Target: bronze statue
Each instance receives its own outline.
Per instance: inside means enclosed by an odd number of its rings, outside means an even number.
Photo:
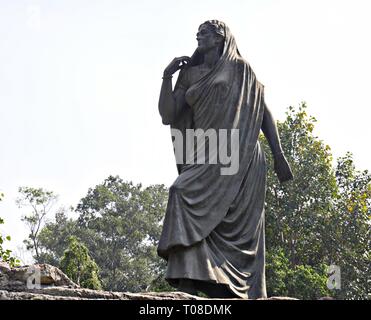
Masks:
[[[158,247],[158,254],[167,261],[166,281],[181,291],[196,294],[199,290],[211,297],[237,297],[254,299],[266,297],[265,266],[264,204],[265,198],[266,168],[265,156],[258,139],[260,128],[266,137],[274,157],[274,168],[281,182],[293,179],[292,173],[283,152],[275,122],[264,100],[264,87],[257,79],[249,64],[241,57],[234,38],[229,29],[224,23],[216,20],[210,20],[201,24],[196,35],[198,46],[192,57],[185,56],[174,59],[164,71],[159,103],[159,110],[163,124],[168,125],[173,129],[186,134],[187,129],[217,130],[224,129],[238,131],[238,145],[239,167],[235,174],[224,175],[220,173],[221,163],[207,163],[202,164],[190,162],[178,164],[179,175],[169,190],[168,204],[161,237]],[[175,88],[172,88],[172,76],[179,69],[180,73]]]

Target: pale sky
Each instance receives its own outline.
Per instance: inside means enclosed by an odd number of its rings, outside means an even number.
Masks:
[[[5,225],[0,226],[0,232],[13,236],[11,249],[18,247],[27,234],[20,217],[25,211],[19,210],[15,204],[18,186],[43,187],[60,195],[59,206],[75,206],[90,188],[100,183],[110,175],[118,175],[123,179],[146,185],[160,183],[170,186],[177,176],[169,129],[162,125],[157,107],[162,71],[174,57],[192,54],[196,47],[195,37],[199,24],[210,19],[220,19],[228,25],[235,37],[242,56],[249,61],[259,80],[264,84],[267,103],[278,121],[283,119],[288,106],[307,101],[309,113],[318,119],[316,134],[330,146],[335,157],[344,155],[347,150],[353,152],[357,169],[370,169],[371,152],[369,146],[371,106],[370,98],[371,52],[371,2],[367,0],[228,0],[191,0],[184,2],[171,0],[99,0],[48,0],[0,0],[0,191],[6,195],[0,206],[0,216],[5,219]]]

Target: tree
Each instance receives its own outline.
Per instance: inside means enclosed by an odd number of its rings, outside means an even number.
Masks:
[[[68,218],[68,210],[63,207],[56,211],[55,216],[53,221],[46,222],[44,227],[41,230],[38,235],[38,243],[40,251],[39,263],[47,263],[55,266],[60,267],[60,261],[68,245],[68,239],[74,235],[78,235],[77,228],[77,221],[72,219],[73,218]]]
[[[308,116],[306,112],[306,106],[303,102],[297,111],[292,107],[288,109],[286,120],[282,123],[278,123],[283,148],[294,174],[294,179],[291,183],[280,184],[272,169],[272,156],[267,152],[268,167],[266,201],[267,233],[267,249],[282,248],[291,265],[317,265],[322,262],[321,258],[325,253],[321,241],[321,236],[326,232],[324,223],[333,205],[333,199],[337,191],[337,187],[332,162],[332,156],[330,152],[330,147],[326,145],[313,134],[315,118]],[[266,141],[262,138],[264,149],[269,150]]]
[[[79,215],[78,220],[68,219],[65,210],[56,213],[55,220],[47,223],[38,235],[38,242],[41,253],[40,261],[61,267],[60,262],[70,236],[74,236],[89,249],[90,255],[98,265],[103,288],[107,290],[136,292],[146,290],[159,291],[169,287],[163,278],[166,263],[157,256],[157,244],[160,236],[167,199],[167,189],[162,185],[152,185],[144,189],[140,184],[134,185],[130,182],[124,182],[121,178],[110,176],[103,183],[88,191],[87,195],[78,204],[76,211]]]
[[[317,299],[321,297],[331,295],[331,293],[327,286],[326,266],[322,264],[320,273],[311,266],[307,265],[299,265],[292,267],[282,248],[280,248],[268,252],[266,257],[267,261],[266,273],[268,281],[267,292],[268,296],[289,296],[301,299]]]
[[[5,249],[4,250],[3,245],[5,241],[10,241],[12,237],[8,236],[3,236],[0,232],[0,261],[6,262],[7,263],[12,267],[19,265],[20,261],[15,257],[12,255],[12,251],[9,249]],[[3,193],[0,193],[0,200],[1,202],[4,196],[4,194]],[[0,225],[5,223],[4,222],[4,221],[1,217],[0,219]]]
[[[348,299],[371,299],[371,292],[370,271],[371,257],[370,253],[371,243],[370,231],[371,221],[371,175],[367,170],[363,171],[356,170],[354,165],[352,153],[347,153],[345,156],[338,159],[336,171],[336,178],[339,189],[334,208],[331,221],[327,227],[327,236],[326,243],[328,243],[329,252],[328,252],[330,263],[339,266],[341,271],[341,287],[337,293],[337,297]]]
[[[272,157],[267,153],[268,170],[267,181],[266,208],[267,281],[268,291],[275,295],[286,294],[307,299],[316,299],[319,293],[345,298],[367,298],[370,257],[369,253],[370,241],[370,176],[367,171],[361,173],[356,171],[350,153],[338,160],[337,169],[333,169],[333,161],[330,148],[314,135],[313,131],[316,120],[306,113],[306,106],[303,102],[298,109],[290,107],[284,122],[278,124],[283,147],[294,174],[294,181],[280,185],[272,169]],[[325,267],[333,264],[340,266],[342,273],[342,290],[326,291],[328,275]],[[264,137],[262,137],[263,148],[269,150]]]
[[[68,277],[79,285],[83,287],[97,290],[101,290],[101,284],[99,278],[99,269],[97,265],[94,260],[90,257],[88,248],[83,244],[75,237],[71,236],[69,239],[69,245],[67,251],[66,249],[60,263],[61,270],[65,272]]]
[[[161,223],[164,216],[167,199],[167,189],[162,185],[153,185],[143,189],[140,184],[134,185],[130,182],[124,182],[121,178],[110,176],[103,183],[88,191],[87,197],[82,198],[76,209],[80,214],[78,221],[78,230],[79,236],[90,251],[101,270],[101,279],[105,289],[117,291],[131,291],[136,292],[146,290],[152,282],[164,270],[164,263],[157,255],[156,249],[161,230]]]
[[[24,221],[29,229],[30,233],[28,237],[24,242],[28,250],[34,250],[35,254],[34,258],[38,263],[40,260],[40,255],[39,240],[38,236],[44,222],[46,216],[50,210],[57,200],[57,196],[53,192],[45,190],[41,188],[24,187],[20,187],[19,190],[20,195],[17,199],[16,202],[19,208],[25,207],[31,207],[32,211],[31,213],[22,217],[22,221]]]

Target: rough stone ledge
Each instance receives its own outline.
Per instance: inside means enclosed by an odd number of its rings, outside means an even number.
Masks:
[[[100,291],[76,289],[60,288],[53,288],[53,290],[45,289],[36,289],[31,291],[15,292],[0,290],[0,300],[158,300],[202,300],[221,300],[219,299],[211,299],[194,296],[180,292],[166,292],[156,293],[158,292],[140,293],[110,292]],[[260,300],[296,300],[298,299],[287,297],[272,297],[265,299],[257,299]],[[225,300],[242,300],[240,299],[222,299]]]
[[[211,299],[195,296],[181,292],[144,292],[140,293],[118,292],[103,291],[81,288],[67,277],[61,270],[53,266],[46,264],[38,264],[31,266],[25,266],[12,268],[4,262],[0,262],[0,300],[221,300],[219,299]],[[38,270],[40,277],[40,288],[31,289],[27,283],[33,275],[33,270]],[[272,297],[265,299],[258,300],[298,300],[290,297]],[[227,299],[230,300],[242,300],[240,299]]]

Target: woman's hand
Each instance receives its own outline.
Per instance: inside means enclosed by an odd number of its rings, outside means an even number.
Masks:
[[[274,156],[274,169],[277,175],[280,182],[282,183],[293,179],[293,175],[290,166],[285,157],[283,153],[279,153],[279,154]]]
[[[190,62],[190,57],[186,56],[181,56],[183,57],[178,57],[173,59],[171,63],[168,65],[164,71],[164,76],[172,76],[177,70],[181,69]]]

